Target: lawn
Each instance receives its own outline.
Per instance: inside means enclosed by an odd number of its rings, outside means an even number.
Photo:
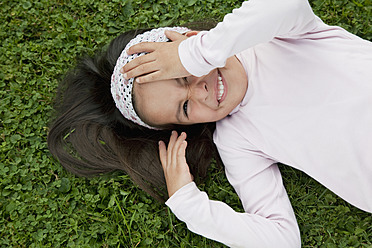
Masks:
[[[0,120],[0,247],[224,247],[219,243],[211,241],[190,232],[182,222],[178,221],[166,206],[157,202],[133,184],[128,176],[118,173],[100,178],[88,179],[76,177],[65,171],[47,151],[46,138],[52,114],[52,104],[58,82],[66,71],[75,63],[77,57],[85,53],[92,54],[120,33],[131,29],[175,25],[198,20],[222,20],[224,15],[240,5],[242,1],[232,0],[110,0],[1,0],[0,5]],[[285,185],[297,216],[302,235],[303,247],[372,247],[372,215],[357,209],[344,201],[304,174],[281,165]],[[316,14],[329,24],[338,25],[365,39],[372,40],[372,0],[314,0],[310,1]],[[242,211],[238,198],[229,185],[222,171],[212,163],[206,183],[198,186],[209,194],[210,198],[224,201],[238,211]]]

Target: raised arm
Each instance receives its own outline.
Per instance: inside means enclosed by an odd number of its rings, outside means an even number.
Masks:
[[[307,0],[285,0],[281,1],[273,0],[251,0],[244,2],[240,8],[225,16],[223,22],[221,22],[212,30],[202,32],[180,43],[179,50],[179,57],[185,69],[195,76],[201,76],[206,74],[211,70],[217,67],[223,67],[227,58],[245,50],[258,44],[268,42],[276,37],[304,33],[312,28],[315,17]]]
[[[176,33],[168,34],[168,37],[175,42],[155,43],[141,43],[130,48],[128,53],[148,52],[148,54],[136,59],[124,66],[123,72],[127,78],[137,77],[141,83],[152,81],[183,77],[190,75],[199,76],[205,75],[211,70],[217,67],[223,67],[227,58],[253,46],[262,43],[272,40],[274,37],[304,33],[312,28],[314,23],[315,17],[307,0],[285,0],[281,1],[273,0],[252,0],[244,2],[240,8],[225,16],[224,20],[211,30],[201,32],[197,35],[185,40],[179,37]]]

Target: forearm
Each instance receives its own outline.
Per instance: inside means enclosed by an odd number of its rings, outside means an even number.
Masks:
[[[315,17],[307,0],[287,0],[283,1],[269,0],[251,0],[243,3],[240,8],[225,16],[224,20],[218,24],[215,28],[207,32],[203,32],[180,43],[179,50],[178,50],[182,64],[190,73],[196,76],[201,76],[207,73],[214,68],[219,67],[223,67],[227,58],[249,48],[261,43],[267,42],[271,40],[275,37],[291,33],[302,32],[310,28],[309,24]]]
[[[184,221],[190,230],[205,237],[221,242],[232,247],[300,247],[300,240],[298,228],[292,212],[281,212],[280,217],[275,213],[265,217],[254,213],[238,213],[226,204],[222,202],[209,200],[207,194],[199,190],[194,183],[190,183],[175,193],[166,203],[180,220]],[[284,209],[278,209],[279,212]]]

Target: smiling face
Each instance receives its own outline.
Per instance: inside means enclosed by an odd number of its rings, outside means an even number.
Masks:
[[[199,123],[212,122],[220,120],[227,116],[243,99],[248,85],[248,80],[244,69],[239,60],[235,56],[228,58],[225,67],[212,70],[209,74],[202,77],[197,77],[191,76],[186,78],[158,81],[149,83],[139,84],[135,83],[134,88],[135,104],[136,110],[141,119],[151,126],[158,126],[170,124],[179,124],[186,125]]]

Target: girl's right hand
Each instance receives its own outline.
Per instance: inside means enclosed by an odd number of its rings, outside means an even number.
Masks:
[[[186,133],[183,132],[178,138],[177,132],[173,131],[169,141],[168,149],[163,141],[159,141],[159,152],[160,158],[163,168],[167,186],[168,193],[170,197],[178,190],[187,184],[193,181],[193,177],[190,172],[186,159],[185,154],[187,145],[186,138]]]

